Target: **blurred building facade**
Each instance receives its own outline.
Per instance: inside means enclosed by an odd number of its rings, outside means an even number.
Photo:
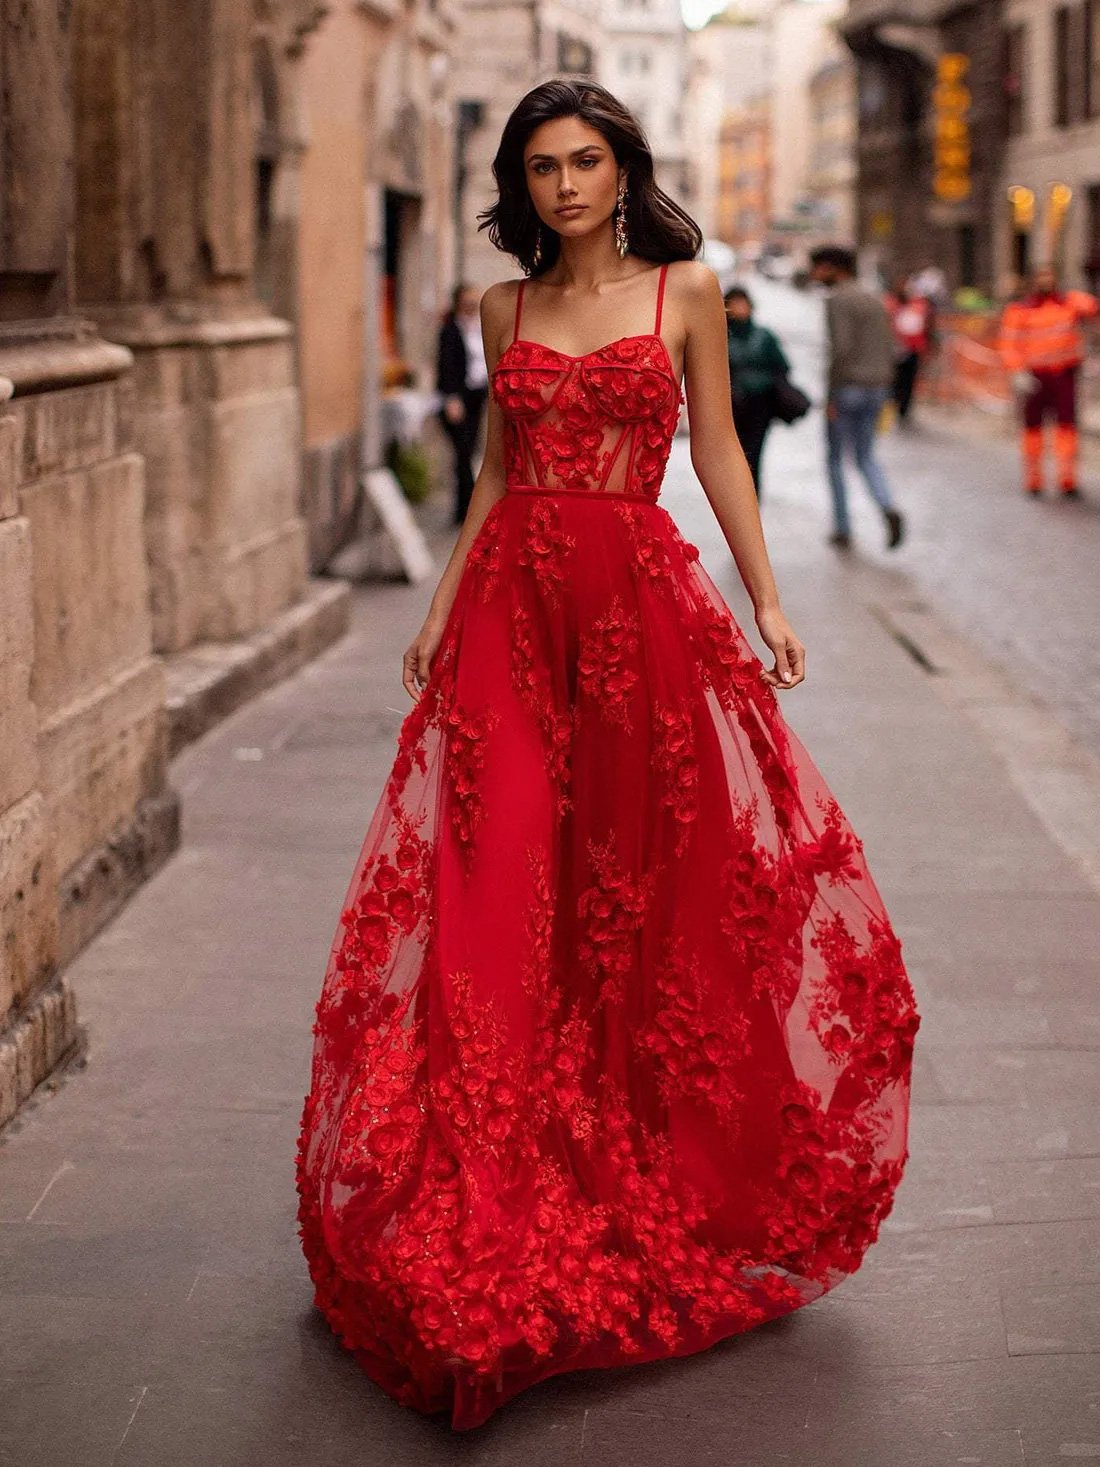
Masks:
[[[601,45],[598,79],[638,117],[652,150],[658,184],[679,201],[683,199],[688,185],[685,151],[684,106],[688,70],[687,35],[679,0],[606,0],[599,10],[604,33]]]
[[[770,75],[771,123],[771,211],[773,227],[796,238],[810,222],[807,215],[808,189],[816,145],[811,94],[811,80],[835,49],[835,27],[844,10],[842,0],[820,0],[809,5],[802,0],[781,0],[769,17],[772,64]]]
[[[494,203],[496,194],[491,165],[506,119],[524,92],[552,76],[589,76],[600,81],[604,35],[599,0],[464,0],[457,14],[450,90],[456,153],[453,172],[452,211],[456,244],[454,275],[479,288],[516,274],[515,262],[497,250],[477,225],[477,215]]]
[[[296,162],[293,177],[270,189],[271,211],[279,220],[286,264],[272,276],[270,304],[294,323],[303,421],[303,502],[310,531],[311,560],[318,568],[350,537],[366,512],[359,489],[362,470],[380,464],[398,417],[421,423],[429,411],[437,319],[453,274],[454,226],[450,208],[455,144],[448,74],[457,25],[457,7],[445,0],[396,5],[387,0],[330,0],[324,20],[311,37],[297,68],[291,145]]]
[[[726,110],[719,134],[717,199],[713,216],[713,232],[716,237],[740,250],[762,247],[768,236],[771,212],[771,105],[766,94]]]
[[[772,35],[767,20],[780,0],[756,0],[756,4],[733,4],[697,30],[687,33],[687,83],[683,106],[686,147],[685,206],[699,224],[705,235],[735,246],[751,239],[762,243],[769,209],[766,199],[766,169],[758,159],[768,131],[767,102],[770,84]],[[736,161],[743,153],[755,176],[743,179]],[[746,204],[741,194],[752,196]]]
[[[1047,0],[1008,0],[1004,12],[1005,146],[1001,194],[994,215],[994,250],[999,276],[1017,273],[1037,263],[1056,262],[1070,285],[1100,290],[1100,0],[1078,0],[1070,5]]]
[[[826,60],[810,76],[808,86],[810,139],[804,185],[804,200],[809,205],[814,228],[818,235],[846,241],[853,240],[855,233],[856,138],[856,66],[851,56],[834,35]]]
[[[942,269],[950,286],[991,285],[996,274],[995,231],[1001,204],[1006,116],[1004,0],[971,0],[964,4],[941,0],[915,0],[901,9],[887,0],[850,0],[842,30],[856,61],[858,123],[856,232],[859,245],[886,275],[905,274],[934,262]]]

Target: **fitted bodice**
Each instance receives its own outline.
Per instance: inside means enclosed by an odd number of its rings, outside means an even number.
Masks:
[[[625,336],[578,357],[517,335],[522,294],[517,302],[516,334],[493,371],[492,390],[504,417],[506,485],[510,489],[533,487],[657,498],[683,400],[667,349],[658,331],[666,265],[661,267],[655,332]]]

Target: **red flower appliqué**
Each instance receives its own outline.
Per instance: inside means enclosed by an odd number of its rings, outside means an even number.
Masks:
[[[670,809],[677,824],[675,852],[679,857],[686,851],[691,830],[698,816],[698,796],[699,770],[695,752],[694,728],[690,708],[685,705],[679,708],[657,707],[653,719],[653,764],[662,777],[661,803]]]
[[[639,625],[637,617],[625,614],[620,597],[615,596],[606,614],[594,621],[589,631],[582,637],[577,666],[579,686],[585,694],[597,701],[605,717],[626,729],[630,728],[629,708],[631,696],[639,680],[639,673],[634,663],[637,655]]]
[[[599,996],[606,1001],[617,1001],[623,998],[625,977],[636,961],[636,942],[653,890],[652,873],[631,880],[619,863],[613,836],[603,844],[589,843],[589,854],[595,880],[580,896],[577,910],[582,926],[583,936],[578,948],[578,957],[602,982]]]

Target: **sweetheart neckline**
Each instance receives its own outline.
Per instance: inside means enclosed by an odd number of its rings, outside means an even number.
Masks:
[[[514,338],[502,352],[501,359],[512,347],[522,344],[531,345],[571,361],[582,361],[606,351],[615,346],[631,341],[655,340],[659,343],[664,354],[670,377],[676,382],[675,370],[671,355],[663,338],[658,332],[624,335],[588,352],[580,354],[573,354],[529,338]],[[502,370],[499,361],[493,372]]]

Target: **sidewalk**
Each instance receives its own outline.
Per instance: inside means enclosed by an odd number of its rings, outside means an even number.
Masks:
[[[1041,1467],[1100,1456],[1100,894],[1061,848],[981,729],[982,686],[971,669],[926,672],[904,619],[915,598],[900,563],[873,552],[845,563],[824,550],[812,434],[777,437],[768,468],[788,481],[767,505],[770,542],[789,614],[810,649],[810,681],[783,705],[859,831],[904,944],[922,1008],[909,1168],[894,1215],[861,1271],[822,1303],[691,1359],[551,1380],[520,1398],[480,1431],[460,1437],[393,1404],[364,1377],[314,1316],[294,1230],[293,1155],[299,1109],[308,1081],[312,1012],[341,900],[407,704],[398,680],[399,654],[420,621],[432,587],[376,586],[356,593],[351,636],[291,680],[263,695],[182,755],[174,769],[184,808],[183,847],[70,970],[89,1038],[88,1065],[30,1107],[0,1144],[0,1339],[0,1462],[15,1467],[428,1467],[629,1467],[713,1463],[728,1467]],[[678,439],[664,500],[739,613],[745,610],[725,548]],[[856,528],[879,538],[861,503]]]

